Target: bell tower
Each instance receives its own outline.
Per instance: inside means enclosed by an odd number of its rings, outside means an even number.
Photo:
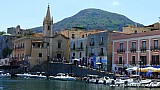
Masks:
[[[51,18],[50,12],[50,8],[48,4],[47,13],[45,17],[44,16],[43,25],[43,36],[46,37],[51,37],[52,35],[52,28],[53,22],[53,18]]]
[[[44,43],[44,47],[47,47],[48,51],[47,49],[47,55],[50,59],[52,56],[52,38],[51,38],[53,35],[52,27],[53,25],[53,18],[51,18],[50,11],[50,7],[48,4],[46,16],[44,17],[43,24],[43,31]]]

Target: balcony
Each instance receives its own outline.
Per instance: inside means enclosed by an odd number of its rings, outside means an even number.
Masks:
[[[121,54],[125,53],[125,49],[117,49],[117,53]]]
[[[100,42],[99,45],[104,45],[104,42]]]
[[[130,52],[135,53],[136,52],[136,48],[132,48],[131,47]]]
[[[90,58],[92,56],[94,56],[94,53],[89,53]]]
[[[140,50],[142,52],[146,52],[147,48],[145,47],[141,47]]]
[[[81,51],[85,49],[83,47],[79,47],[75,49],[78,51]]]
[[[90,46],[94,46],[95,43],[94,42],[90,42]]]
[[[97,55],[102,56],[104,56],[104,54],[105,53],[101,52]]]
[[[71,48],[71,51],[74,51],[75,49],[76,48]]]
[[[152,51],[159,51],[160,49],[160,47],[156,46],[151,46],[150,49]]]

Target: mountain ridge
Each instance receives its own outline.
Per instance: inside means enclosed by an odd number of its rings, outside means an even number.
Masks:
[[[66,29],[69,29],[73,27],[81,27],[86,28],[86,30],[98,29],[101,30],[109,30],[113,31],[114,30],[118,31],[122,31],[122,27],[129,25],[135,25],[135,23],[139,26],[144,26],[141,24],[137,23],[131,20],[125,16],[120,14],[114,13],[99,9],[91,8],[87,9],[85,9],[80,11],[76,14],[70,17],[65,18],[62,20],[56,23],[54,23],[53,27],[52,27],[54,31],[58,31]],[[42,26],[33,28],[31,29],[36,32],[41,32],[42,30]]]

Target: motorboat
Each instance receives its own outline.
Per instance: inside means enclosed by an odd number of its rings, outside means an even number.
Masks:
[[[5,71],[0,71],[0,78],[7,78],[11,77],[11,74],[7,73],[3,72]]]
[[[46,76],[41,74],[40,72],[40,74],[36,73],[37,74],[26,73],[22,73],[24,74],[16,74],[18,77],[23,78],[48,78]]]
[[[17,74],[16,73],[17,77],[22,78],[28,78],[32,75],[28,73],[24,73],[22,74]]]
[[[88,75],[86,81],[86,82],[91,83],[98,83],[98,75]]]
[[[34,75],[32,74],[28,77],[31,78],[39,78],[43,79],[48,78],[44,75],[40,74],[39,75],[37,74]]]
[[[134,81],[127,83],[129,82],[125,83],[125,86],[130,87],[143,87],[150,86],[150,85],[152,82],[153,81],[149,79],[141,80],[137,79],[139,80],[134,80]]]
[[[67,81],[72,81],[76,80],[76,78],[72,76],[71,76],[68,74],[63,73],[59,73],[55,76],[50,76],[50,79],[60,80]]]

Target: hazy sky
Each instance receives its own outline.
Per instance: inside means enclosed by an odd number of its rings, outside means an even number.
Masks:
[[[9,27],[15,27],[20,24],[21,28],[26,29],[35,27],[42,26],[43,22],[43,19],[46,14],[48,2],[50,4],[51,10],[51,15],[53,16],[54,22],[54,23],[59,21],[67,17],[73,16],[81,10],[89,8],[95,8],[124,15],[130,19],[136,22],[146,25],[152,24],[159,21],[160,13],[160,0],[0,0],[0,31],[7,31],[5,30]]]

